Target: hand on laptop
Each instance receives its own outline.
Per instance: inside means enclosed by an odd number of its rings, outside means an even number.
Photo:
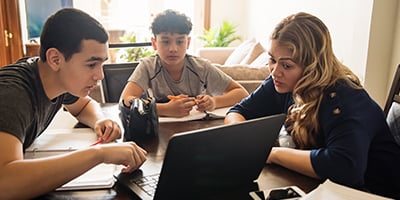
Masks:
[[[102,161],[105,163],[121,165],[126,166],[122,170],[122,172],[131,172],[139,168],[143,164],[146,159],[147,152],[143,149],[133,142],[126,142],[122,143],[116,143],[97,145],[92,148],[98,148],[102,157]]]

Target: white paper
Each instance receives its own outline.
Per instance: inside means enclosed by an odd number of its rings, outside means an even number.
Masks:
[[[28,159],[40,158],[57,155],[81,149],[91,147],[89,146],[98,140],[97,136],[91,128],[72,128],[68,129],[49,129],[42,133],[26,151],[24,157]],[[111,188],[115,182],[114,174],[118,168],[117,165],[111,164],[106,164],[102,163],[89,170],[80,176],[67,183],[56,190],[71,190],[96,189]]]
[[[327,180],[322,184],[321,184],[315,189],[299,200],[319,200],[323,199],[336,200],[342,200],[346,199],[357,200],[386,200],[390,199],[370,193],[358,190],[338,184],[335,183],[329,180]]]
[[[92,144],[98,140],[97,136],[91,128],[74,128],[70,129],[49,129],[42,133],[34,142],[30,147],[26,149],[26,152],[31,152],[52,151],[68,151],[80,149],[89,147]]]
[[[55,190],[70,190],[95,189],[99,189],[110,188],[114,185],[115,181],[114,174],[116,170],[116,165],[110,164],[104,164],[104,163],[98,165],[80,176],[67,183],[61,187]]]
[[[193,108],[188,116],[180,117],[182,118],[174,117],[159,117],[159,123],[177,122],[181,122],[197,120],[204,119],[207,115],[207,113],[210,118],[214,118],[216,119],[220,118],[224,118],[227,112],[230,108],[231,107],[226,107],[217,109],[213,111],[201,112],[196,109],[196,107],[193,107]]]

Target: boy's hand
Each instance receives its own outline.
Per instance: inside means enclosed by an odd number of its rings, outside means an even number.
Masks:
[[[102,138],[105,144],[106,143],[113,142],[117,139],[121,138],[121,129],[117,122],[114,121],[109,119],[101,119],[103,120],[98,120],[95,125],[94,130],[97,136]]]
[[[183,117],[189,115],[190,112],[196,104],[195,98],[191,97],[190,97],[187,95],[181,95],[177,96],[170,95],[166,96],[171,100],[167,103],[170,111],[169,114],[169,116],[176,117]]]
[[[196,95],[197,109],[197,110],[202,111],[211,111],[215,110],[216,106],[216,104],[214,98],[208,95],[198,95],[197,97]]]

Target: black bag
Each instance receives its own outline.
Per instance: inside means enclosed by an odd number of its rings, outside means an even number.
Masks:
[[[147,137],[154,137],[158,135],[158,116],[156,106],[156,101],[152,94],[151,88],[141,98],[137,98],[130,101],[130,107],[126,107],[122,99],[119,105],[120,113],[120,117],[123,125],[124,131],[124,141],[134,141],[135,139]]]

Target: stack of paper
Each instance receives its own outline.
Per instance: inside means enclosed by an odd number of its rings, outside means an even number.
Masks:
[[[72,190],[95,189],[99,189],[110,188],[114,185],[115,181],[115,179],[113,175],[116,169],[116,166],[112,164],[100,164],[80,176],[65,184],[61,187],[56,190]]]
[[[69,129],[49,129],[40,135],[30,147],[26,149],[26,152],[39,152],[70,151],[89,147],[92,144],[97,140],[97,136],[92,129],[88,128],[73,128]]]
[[[72,129],[51,129],[47,130],[40,136],[34,142],[26,151],[24,157],[28,159],[40,158],[69,152],[80,149],[87,148],[97,140],[97,137],[91,128],[74,128]],[[71,190],[96,189],[111,188],[115,182],[114,174],[117,170],[117,166],[112,164],[100,164],[78,177],[59,188],[56,190]]]
[[[346,199],[353,200],[386,200],[390,199],[376,195],[358,190],[338,184],[335,183],[329,180],[327,180],[322,184],[321,184],[315,189],[299,200],[319,200],[323,199],[336,200],[348,200]]]
[[[199,120],[207,118],[216,119],[223,119],[230,108],[231,107],[226,107],[217,109],[213,111],[201,112],[199,111],[194,107],[188,116],[182,117],[181,118],[175,117],[159,117],[159,123],[176,122],[183,122],[188,121]]]

